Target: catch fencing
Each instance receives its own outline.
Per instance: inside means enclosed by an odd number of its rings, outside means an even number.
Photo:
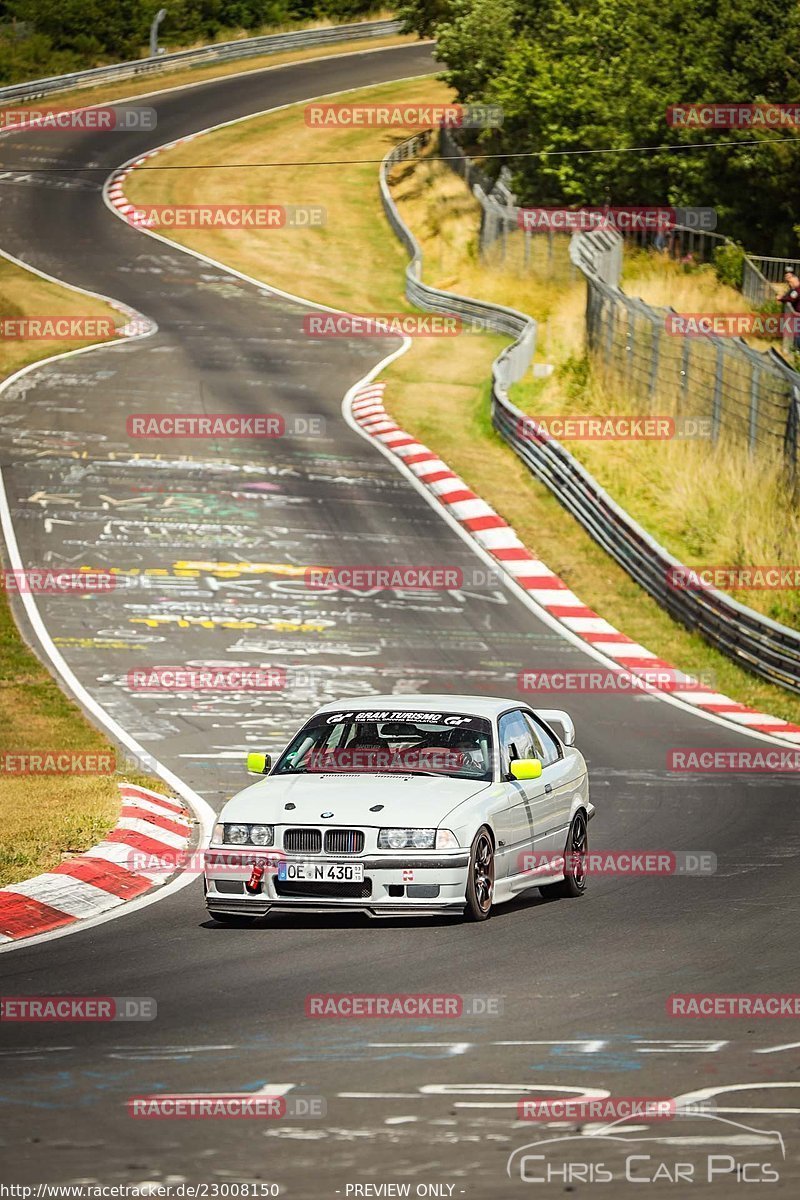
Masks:
[[[387,177],[392,168],[405,160],[416,159],[430,141],[424,133],[398,145],[384,158],[379,178],[382,203],[390,225],[411,256],[406,271],[406,296],[422,310],[453,313],[480,320],[486,327],[510,334],[516,339],[493,363],[492,420],[495,428],[533,473],[592,536],[665,610],[689,629],[701,633],[709,642],[743,667],[765,679],[800,694],[800,634],[743,605],[715,588],[676,588],[674,577],[686,568],[631,518],[565,448],[552,438],[536,436],[528,416],[510,401],[507,388],[525,375],[534,357],[537,327],[535,321],[519,311],[463,297],[426,285],[422,280],[422,251],[411,230],[405,225],[391,194]],[[608,230],[599,230],[588,244],[581,237],[573,240],[578,268],[589,277],[615,263],[616,248]],[[599,279],[602,288],[611,286]]]
[[[498,262],[534,269],[543,261],[569,259],[587,280],[586,335],[596,367],[607,386],[624,388],[627,395],[646,407],[665,406],[675,415],[704,421],[714,442],[726,435],[746,443],[750,451],[783,457],[794,479],[800,476],[800,376],[776,350],[758,351],[738,337],[682,336],[670,319],[676,315],[673,308],[651,306],[620,289],[625,245],[645,245],[647,232],[622,233],[610,227],[570,234],[522,231],[518,205],[499,201],[494,184],[464,154],[449,129],[441,129],[439,150],[450,166],[469,182],[481,208],[480,250],[489,265]],[[712,260],[714,250],[730,240],[713,232],[678,225],[668,233],[664,252],[691,263]],[[777,298],[772,282],[779,281],[793,260],[745,257],[746,283],[751,296],[762,286],[769,290],[769,300]],[[539,260],[530,248],[530,239],[542,239]]]

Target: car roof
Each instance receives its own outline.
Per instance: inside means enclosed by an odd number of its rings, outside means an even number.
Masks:
[[[404,694],[352,696],[322,705],[316,712],[376,711],[386,709],[397,712],[406,709],[417,712],[428,711],[461,714],[493,719],[511,707],[529,707],[525,702],[518,699],[487,696],[419,693]]]

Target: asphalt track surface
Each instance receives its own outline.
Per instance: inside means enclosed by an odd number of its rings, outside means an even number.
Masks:
[[[771,1194],[796,1190],[800,1144],[797,1023],[786,1020],[679,1020],[665,1014],[670,993],[790,993],[797,983],[797,789],[789,775],[677,775],[666,770],[667,751],[676,746],[755,747],[764,744],[652,697],[582,696],[568,700],[591,772],[594,847],[711,850],[719,871],[707,878],[594,878],[584,899],[545,903],[533,892],[479,926],[431,920],[412,923],[331,916],[269,917],[248,929],[222,928],[206,918],[199,881],[147,909],[72,935],[0,956],[3,994],[153,996],[159,1016],[151,1023],[5,1025],[2,1038],[3,1177],[6,1184],[271,1181],[296,1198],[353,1194],[352,1185],[407,1183],[472,1197],[574,1191],[564,1176],[547,1186],[505,1175],[510,1152],[554,1131],[516,1122],[515,1102],[527,1089],[602,1088],[615,1095],[673,1097],[706,1087],[747,1089],[718,1097],[733,1122],[783,1133],[786,1158],[754,1135],[699,1115],[624,1136],[702,1139],[700,1143],[576,1143],[559,1161],[605,1162],[615,1181],[595,1182],[588,1195],[625,1195],[624,1156],[649,1153],[639,1176],[691,1160],[695,1182],[655,1184],[672,1196],[750,1194],[758,1188],[728,1175],[705,1184],[708,1153],[780,1168]],[[301,334],[301,309],[125,227],[102,203],[103,171],[29,174],[36,166],[115,166],[142,150],[227,119],[328,92],[432,71],[428,48],[411,46],[225,79],[147,100],[159,111],[155,134],[22,133],[0,141],[0,247],[60,279],[113,296],[158,321],[156,336],[43,366],[3,395],[0,455],[24,562],[165,569],[162,581],[93,598],[41,597],[47,626],[81,682],[108,711],[215,807],[246,782],[240,755],[248,748],[276,748],[316,702],[341,695],[417,690],[515,694],[519,668],[594,666],[507,590],[482,584],[432,597],[317,595],[278,572],[226,579],[219,563],[441,563],[472,570],[483,565],[385,458],[343,422],[340,405],[345,391],[397,343],[311,341]],[[281,1084],[327,1101],[327,1116],[313,1120],[132,1120],[125,1107],[132,1094],[252,1091]],[[131,411],[321,414],[326,435],[269,441],[132,443],[124,422]],[[503,1016],[446,1020],[310,1020],[304,1016],[305,996],[318,992],[476,994],[503,996]],[[196,663],[286,666],[291,686],[267,698],[192,698],[136,693],[125,685],[131,667]]]

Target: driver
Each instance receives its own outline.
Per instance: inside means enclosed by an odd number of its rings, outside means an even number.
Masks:
[[[452,749],[463,756],[464,761],[462,769],[485,771],[486,767],[480,738],[478,734],[465,731],[458,734],[457,739],[453,742]]]

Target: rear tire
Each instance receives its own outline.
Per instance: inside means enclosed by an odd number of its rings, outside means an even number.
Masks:
[[[494,846],[489,830],[484,825],[477,833],[471,847],[464,914],[466,919],[472,921],[484,921],[491,915],[495,881]]]
[[[585,857],[588,851],[588,831],[586,814],[580,809],[575,815],[570,825],[565,848],[565,878],[557,883],[544,885],[539,888],[540,894],[547,899],[576,898],[584,894],[586,889]]]

